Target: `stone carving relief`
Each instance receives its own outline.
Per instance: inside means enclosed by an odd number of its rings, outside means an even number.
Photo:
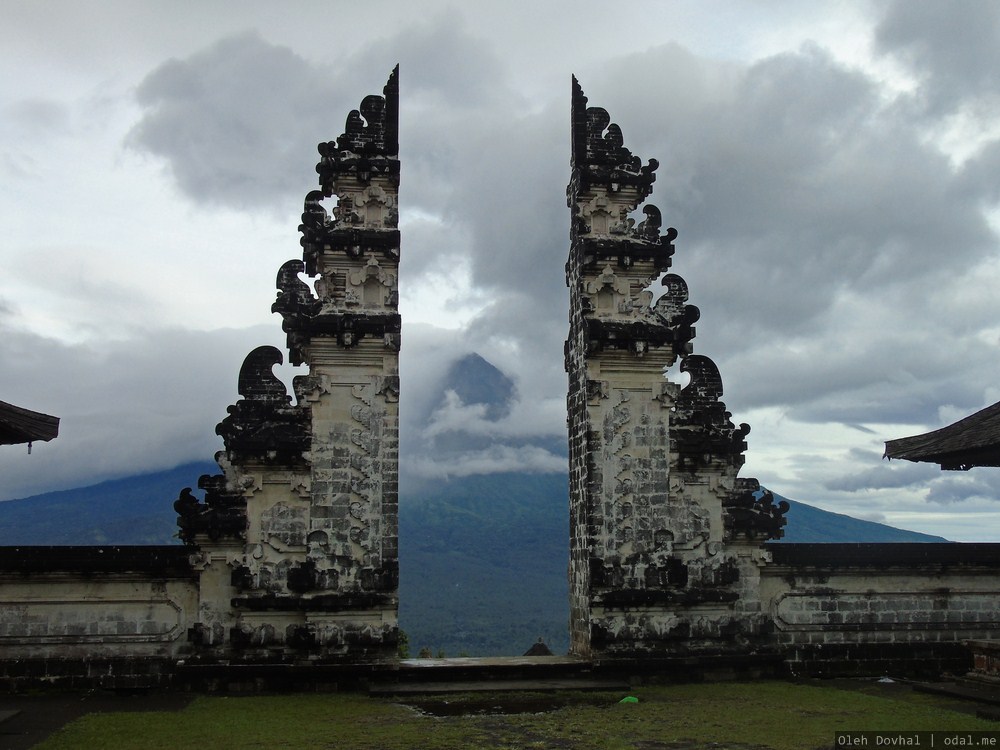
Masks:
[[[634,222],[628,215],[630,209],[629,205],[610,200],[606,194],[599,193],[587,202],[579,207],[579,216],[583,221],[582,232],[587,234],[598,235],[625,234],[632,229]]]
[[[267,543],[281,550],[286,551],[290,548],[305,548],[306,540],[308,509],[307,505],[293,505],[289,503],[279,502],[261,513],[261,530],[263,538]]]
[[[629,280],[617,277],[610,266],[605,266],[601,275],[586,283],[586,292],[591,298],[591,307],[597,315],[631,311]]]
[[[348,283],[345,292],[345,305],[373,308],[395,307],[398,299],[395,274],[386,271],[374,256],[370,256],[364,267],[347,274]]]
[[[357,191],[342,188],[334,214],[337,222],[345,227],[352,226],[371,228],[395,228],[399,222],[395,202],[395,196],[377,184],[370,184]]]
[[[224,439],[228,461],[240,464],[251,459],[271,463],[301,463],[302,453],[308,449],[309,440],[307,428],[308,416],[304,410],[292,405],[285,386],[273,373],[273,367],[284,362],[280,351],[270,345],[256,348],[247,356],[240,371],[239,392],[245,397],[227,409],[229,414],[217,427],[216,432]]]

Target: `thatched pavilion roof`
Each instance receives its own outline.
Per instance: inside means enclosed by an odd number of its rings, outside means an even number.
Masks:
[[[891,459],[898,458],[918,462],[939,463],[944,470],[967,470],[975,466],[1000,466],[1000,401],[950,425],[928,433],[886,441],[885,456]]]
[[[36,441],[48,441],[58,436],[59,418],[19,407],[0,401],[0,444],[7,445],[29,443]]]

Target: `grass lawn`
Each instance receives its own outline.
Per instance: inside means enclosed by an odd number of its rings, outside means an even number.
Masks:
[[[801,749],[833,747],[834,731],[999,730],[1000,725],[949,709],[937,699],[905,690],[885,692],[876,684],[860,689],[844,689],[821,683],[762,682],[643,687],[631,692],[640,702],[621,705],[622,693],[488,696],[494,703],[557,700],[565,705],[545,713],[475,714],[435,717],[393,701],[354,694],[306,694],[242,697],[199,696],[182,712],[110,713],[86,715],[65,727],[36,748],[57,750],[210,748],[216,750],[295,748],[366,749],[566,748],[639,750],[712,748]],[[428,701],[440,708],[474,708],[485,697],[469,694],[436,697]]]

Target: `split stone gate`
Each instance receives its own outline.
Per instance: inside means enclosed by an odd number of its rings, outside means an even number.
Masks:
[[[282,316],[289,359],[309,372],[293,380],[295,402],[271,370],[284,356],[272,346],[251,351],[239,372],[239,399],[217,427],[226,448],[215,456],[221,473],[200,479],[203,500],[185,489],[175,504],[183,547],[0,548],[0,679],[15,685],[30,681],[125,685],[169,682],[178,671],[239,669],[392,669],[397,662],[398,558],[399,253],[398,67],[380,95],[366,96],[336,140],[319,144],[319,189],[307,194],[300,229],[303,255],[280,266],[273,310]],[[574,78],[572,100],[569,257],[565,273],[570,292],[569,333],[565,349],[569,415],[571,652],[601,668],[646,672],[788,669],[817,675],[950,668],[968,662],[961,640],[991,637],[1000,626],[997,602],[1000,545],[767,545],[782,534],[787,509],[752,479],[739,479],[749,426],[732,423],[715,363],[692,350],[699,310],[688,302],[687,283],[669,270],[677,232],[662,228],[660,210],[646,203],[639,224],[630,217],[651,193],[658,163],[633,156],[605,109],[591,106]],[[677,361],[690,380],[684,388],[663,376]]]
[[[308,365],[309,375],[294,379],[295,405],[270,370],[282,354],[267,346],[250,354],[240,373],[240,400],[218,427],[227,448],[219,457],[222,475],[203,478],[204,504],[186,494],[177,504],[183,538],[198,550],[202,594],[194,640],[199,653],[253,660],[303,650],[322,659],[387,660],[396,653],[399,294],[397,70],[382,95],[366,97],[337,141],[320,144],[319,189],[307,195],[301,227],[303,259],[287,261],[278,273],[276,311],[282,315],[291,362]],[[623,144],[621,133],[603,109],[591,107],[574,79],[572,107],[571,248],[566,274],[572,301],[565,363],[569,378],[572,651],[580,656],[636,659],[677,654],[740,653],[758,649],[767,624],[758,595],[763,540],[780,535],[782,512],[753,480],[737,480],[748,427],[734,427],[723,403],[720,375],[710,359],[691,353],[697,309],[687,303],[687,286],[678,275],[663,276],[664,294],[654,301],[650,287],[670,267],[675,230],[661,231],[660,210],[648,204],[638,226],[629,216],[651,192],[657,163],[642,164]],[[692,380],[683,390],[662,375],[678,359]],[[299,276],[303,271],[316,279],[315,295]],[[336,197],[331,216],[321,201]]]

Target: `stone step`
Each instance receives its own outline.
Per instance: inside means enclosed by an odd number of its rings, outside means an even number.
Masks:
[[[467,657],[432,659],[409,659],[400,661],[397,670],[381,675],[370,684],[369,691],[371,695],[400,696],[454,693],[547,692],[564,691],[628,690],[629,683],[620,679],[595,677],[592,673],[593,665],[587,660],[566,656],[524,656],[520,657]]]
[[[420,682],[372,685],[369,689],[369,694],[373,696],[399,696],[437,695],[451,693],[489,693],[579,691],[627,691],[630,687],[629,683],[621,680],[565,677],[561,678],[554,677],[522,680],[497,679],[475,680],[470,681],[460,680],[437,682]]]
[[[397,683],[432,682],[512,680],[574,678],[589,676],[593,668],[591,662],[579,658],[564,656],[524,656],[520,657],[468,657],[417,659],[401,660],[391,676],[392,681]]]

